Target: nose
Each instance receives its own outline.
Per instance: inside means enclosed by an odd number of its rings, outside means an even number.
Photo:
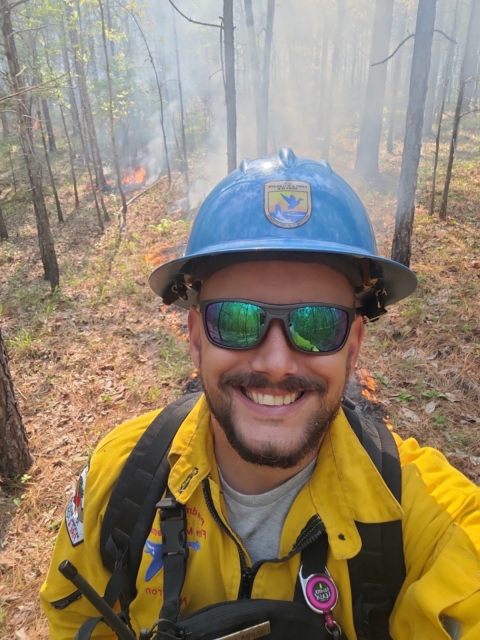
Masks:
[[[254,371],[268,375],[272,381],[279,381],[288,375],[295,375],[298,371],[298,358],[299,354],[293,349],[284,333],[283,326],[279,320],[273,320],[270,324],[266,335],[263,339],[259,346],[251,351],[251,356],[250,365]]]

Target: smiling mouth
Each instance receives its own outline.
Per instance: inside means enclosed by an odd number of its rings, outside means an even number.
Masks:
[[[305,393],[302,391],[286,393],[282,395],[274,395],[266,393],[261,393],[257,390],[249,389],[241,387],[241,390],[248,399],[259,405],[278,406],[288,405],[297,401]]]

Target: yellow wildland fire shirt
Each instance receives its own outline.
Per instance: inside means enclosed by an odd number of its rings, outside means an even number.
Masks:
[[[354,522],[377,523],[402,518],[407,576],[391,616],[390,629],[393,640],[449,640],[443,625],[455,629],[463,640],[480,640],[480,489],[449,465],[444,456],[432,448],[420,448],[415,440],[395,438],[399,448],[403,477],[402,507],[393,497],[341,411],[324,439],[313,476],[298,495],[285,521],[281,539],[279,557],[287,556],[308,520],[317,513],[326,526],[330,547],[328,568],[339,590],[335,617],[349,639],[355,640],[347,560],[358,554],[362,542]],[[182,612],[191,613],[210,604],[237,598],[241,581],[241,564],[237,546],[212,516],[211,506],[227,527],[226,509],[220,488],[214,453],[209,411],[203,396],[183,423],[174,439],[169,458],[171,469],[169,485],[177,500],[187,505],[187,543],[190,548],[186,578],[182,594]],[[61,562],[68,558],[99,593],[103,594],[110,575],[102,564],[99,543],[102,520],[113,486],[132,448],[158,412],[152,412],[121,425],[104,438],[93,455],[88,473],[83,474],[60,531],[48,576],[41,590],[41,601],[49,621],[52,640],[72,640],[85,619],[99,615],[83,596],[66,605],[65,599],[76,590],[57,570]],[[137,581],[138,594],[130,609],[134,631],[153,626],[162,603],[163,573],[161,558],[155,551],[162,540],[158,513],[145,546]],[[289,560],[279,563],[264,562],[255,577],[251,598],[292,600],[301,557],[297,554]],[[93,637],[111,640],[116,636],[105,624],[100,623]],[[210,488],[211,504],[206,503],[206,487]]]

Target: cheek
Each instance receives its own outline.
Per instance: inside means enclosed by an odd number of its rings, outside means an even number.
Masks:
[[[200,343],[200,367],[203,380],[217,380],[223,374],[228,372],[241,370],[248,371],[248,359],[240,352],[220,348],[213,345],[209,342],[205,335],[202,335]]]

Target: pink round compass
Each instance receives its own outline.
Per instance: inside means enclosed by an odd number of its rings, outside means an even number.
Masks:
[[[305,598],[307,603],[312,610],[324,614],[331,612],[337,603],[338,599],[338,591],[332,579],[326,574],[313,574],[305,580],[301,579]]]

